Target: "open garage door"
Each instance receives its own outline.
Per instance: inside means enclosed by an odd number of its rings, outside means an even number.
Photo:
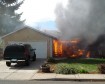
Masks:
[[[26,43],[31,44],[32,48],[33,48],[37,49],[35,50],[36,54],[36,58],[47,58],[47,42],[9,42],[9,44],[22,43]]]

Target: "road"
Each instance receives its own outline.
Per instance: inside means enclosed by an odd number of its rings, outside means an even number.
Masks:
[[[45,60],[39,59],[35,60],[37,61],[31,63],[30,66],[24,66],[24,63],[18,64],[19,65],[15,64],[11,64],[13,65],[11,67],[7,67],[5,63],[7,63],[3,60],[1,60],[0,63],[0,79],[3,80],[30,80],[38,70],[41,64],[42,65],[44,61]]]
[[[68,81],[9,81],[7,80],[3,81],[5,80],[0,80],[0,84],[105,84],[105,82],[82,82]]]

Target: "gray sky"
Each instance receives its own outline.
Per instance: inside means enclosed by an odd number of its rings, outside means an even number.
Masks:
[[[19,13],[23,12],[23,14],[21,18],[22,19],[26,19],[26,24],[30,24],[29,25],[34,23],[35,25],[36,22],[40,22],[52,20],[54,21],[55,19],[55,13],[54,15],[55,8],[58,3],[61,3],[65,6],[66,5],[68,0],[25,0],[24,2],[18,11]]]

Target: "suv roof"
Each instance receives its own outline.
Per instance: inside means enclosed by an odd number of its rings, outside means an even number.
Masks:
[[[21,43],[17,44],[10,44],[6,46],[32,46],[30,44],[26,44],[25,42],[25,44]]]
[[[31,45],[29,44],[10,44],[12,45],[8,45],[5,50],[5,52],[22,52],[26,49],[24,48],[31,48]]]

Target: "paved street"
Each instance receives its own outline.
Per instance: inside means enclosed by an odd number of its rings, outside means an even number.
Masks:
[[[68,81],[14,81],[4,80],[6,81],[0,80],[0,84],[105,84],[105,82],[82,82]]]
[[[28,80],[32,79],[32,78],[34,75],[38,70],[40,66],[40,64],[41,66],[44,61],[43,59],[38,59],[34,62],[31,62],[30,66],[24,66],[24,63],[18,64],[19,65],[14,64],[13,63],[11,67],[7,67],[6,64],[7,63],[3,60],[0,61],[0,79],[3,80]]]

